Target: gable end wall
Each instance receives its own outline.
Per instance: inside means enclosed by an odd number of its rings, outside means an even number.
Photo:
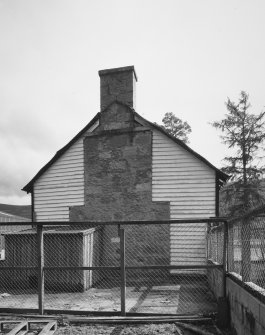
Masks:
[[[84,165],[83,142],[85,136],[93,131],[98,125],[98,121],[88,130],[42,175],[34,184],[34,209],[36,221],[69,221],[69,207],[71,206],[84,205]]]
[[[215,171],[188,152],[159,131],[153,130],[153,157],[152,180],[152,197],[153,201],[170,201],[170,219],[195,218],[215,217],[215,202],[216,182]],[[171,224],[170,252],[172,265],[192,264],[205,265],[206,245],[205,240],[206,232],[206,228],[205,224],[196,224],[178,225]]]

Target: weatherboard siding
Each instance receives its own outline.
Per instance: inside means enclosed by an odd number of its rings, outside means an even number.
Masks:
[[[69,221],[69,206],[84,205],[84,164],[83,141],[85,136],[93,131],[98,124],[97,123],[89,129],[51,166],[48,169],[34,184],[34,203],[35,219],[38,221]]]
[[[215,216],[215,171],[209,167],[196,157],[177,144],[172,140],[155,129],[153,132],[153,156],[152,179],[152,195],[153,201],[170,201],[170,219],[195,218],[202,218]],[[206,225],[197,223],[199,224],[189,224],[177,225],[171,224],[170,233],[170,244],[171,264],[176,265],[191,264],[204,265],[206,260],[205,256],[206,252],[205,245]]]

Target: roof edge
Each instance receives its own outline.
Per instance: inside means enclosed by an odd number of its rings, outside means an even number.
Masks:
[[[22,190],[28,193],[32,193],[33,189],[33,184],[56,160],[60,158],[71,145],[81,137],[83,133],[89,129],[96,121],[100,119],[100,114],[111,106],[112,104],[117,103],[125,106],[129,108],[135,116],[136,116],[149,126],[156,129],[161,132],[183,148],[192,154],[208,166],[216,171],[218,178],[225,182],[231,177],[226,174],[212,164],[206,159],[192,149],[186,144],[181,140],[175,137],[170,134],[157,124],[149,121],[140,115],[129,105],[125,103],[118,100],[115,100],[105,107],[102,111],[97,113],[91,121],[73,138],[66,145],[56,152],[56,153],[48,163],[41,168],[38,172],[30,181],[30,182],[23,187]],[[115,68],[110,70],[116,70]],[[107,71],[106,69],[101,71]]]
[[[150,122],[134,111],[135,115],[146,122],[147,123],[152,127],[156,129],[161,132],[172,140],[179,145],[192,154],[203,162],[211,168],[212,168],[216,171],[219,178],[224,181],[228,180],[231,177],[217,168],[206,159],[202,156],[196,152],[192,149],[186,144],[181,140],[177,138],[170,134],[160,126],[158,124]]]
[[[82,136],[84,132],[86,132],[99,118],[99,114],[101,113],[97,113],[91,121],[74,137],[63,147],[59,150],[56,153],[48,163],[44,165],[30,181],[30,182],[23,187],[22,190],[28,193],[32,193],[33,189],[33,184],[53,163],[63,155],[68,148]]]

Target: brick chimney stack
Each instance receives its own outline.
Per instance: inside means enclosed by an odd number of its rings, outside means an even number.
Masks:
[[[117,100],[121,102],[125,103],[129,105],[135,109],[136,98],[135,95],[135,89],[137,78],[134,66],[128,66],[126,67],[116,68],[103,70],[99,71],[100,81],[100,107],[101,111],[105,109],[110,103]]]

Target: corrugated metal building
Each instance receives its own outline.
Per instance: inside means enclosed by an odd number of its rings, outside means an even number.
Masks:
[[[171,136],[157,125],[148,121],[135,112],[135,85],[137,78],[134,66],[99,71],[101,82],[101,112],[51,159],[22,190],[32,194],[32,204],[36,221],[49,222],[47,221],[131,220],[201,218],[218,216],[218,188],[228,177],[204,158],[194,151],[180,140]],[[188,264],[205,264],[205,240],[206,228],[204,224],[196,224],[196,232],[191,230],[191,225],[178,227],[172,224],[170,228],[170,261],[171,265]],[[138,209],[136,214],[125,201],[128,194],[133,195],[134,207]],[[108,205],[102,196],[109,193],[112,202]],[[184,250],[188,246],[189,250]]]

